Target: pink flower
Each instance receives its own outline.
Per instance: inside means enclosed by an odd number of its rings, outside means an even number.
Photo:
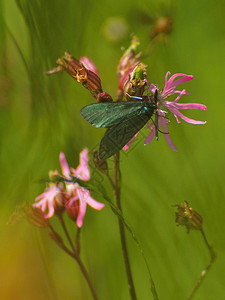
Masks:
[[[180,73],[174,74],[168,80],[169,73],[167,71],[165,78],[165,85],[163,90],[159,91],[158,87],[154,84],[150,84],[149,89],[154,94],[158,92],[157,106],[158,122],[158,129],[162,126],[162,131],[168,144],[172,150],[177,151],[177,150],[172,141],[170,137],[168,132],[167,125],[169,121],[166,117],[166,111],[162,110],[165,109],[171,111],[176,119],[177,123],[181,123],[178,117],[188,123],[195,124],[205,124],[207,121],[199,121],[191,119],[183,115],[179,110],[196,109],[205,110],[208,108],[204,105],[195,103],[178,103],[182,95],[188,94],[185,89],[181,90],[176,90],[176,87],[181,84],[191,80],[194,78],[192,75],[188,75]],[[151,129],[151,131],[145,140],[144,145],[148,144],[152,141],[153,137],[158,135],[158,132],[156,132],[156,128],[153,122],[148,124],[145,129]],[[178,94],[174,101],[165,101],[165,99],[174,94]],[[129,148],[136,136],[122,149],[126,150]]]
[[[77,183],[66,183],[66,200],[65,207],[66,205],[66,210],[70,217],[75,220],[78,227],[82,227],[84,217],[86,212],[86,208],[87,204],[93,208],[97,210],[101,210],[105,205],[96,201],[90,196],[90,191],[82,187]],[[65,157],[64,153],[60,153],[60,162],[62,170],[62,174],[63,174],[65,178],[69,179],[73,176],[78,178],[84,181],[90,180],[90,173],[88,165],[89,158],[88,155],[88,150],[85,148],[80,154],[80,163],[77,168],[78,169],[69,168],[68,164]]]
[[[165,78],[165,84],[164,88],[162,92],[159,92],[158,99],[158,104],[159,108],[161,106],[171,111],[179,124],[180,122],[178,118],[179,117],[185,121],[185,122],[193,124],[204,124],[207,122],[205,121],[197,121],[189,118],[183,115],[179,110],[194,109],[206,110],[208,108],[204,105],[195,103],[178,103],[182,95],[187,94],[188,94],[185,89],[181,90],[183,91],[175,90],[176,87],[181,84],[191,80],[194,78],[192,75],[188,75],[179,73],[172,75],[169,80],[167,80],[168,76],[171,73],[167,72]],[[164,101],[166,98],[176,93],[179,94],[174,101]],[[150,87],[151,92],[154,94],[157,88],[154,84],[151,84]],[[176,80],[174,79],[178,77],[182,77],[181,78]]]
[[[164,89],[160,92],[158,92],[158,101],[157,106],[159,107],[157,110],[159,118],[158,119],[158,127],[162,126],[164,135],[168,144],[172,150],[177,151],[176,147],[175,147],[170,138],[167,127],[168,121],[165,116],[166,112],[160,109],[160,107],[165,108],[172,112],[176,119],[177,123],[180,123],[178,117],[184,120],[185,122],[193,124],[205,124],[205,121],[199,121],[191,119],[183,115],[179,110],[194,109],[206,110],[208,108],[204,105],[195,103],[178,103],[182,95],[188,94],[185,89],[181,90],[175,90],[176,87],[181,84],[191,80],[194,78],[192,75],[188,75],[179,73],[173,75],[168,79],[169,72],[167,72],[165,78],[165,84]],[[145,145],[150,143],[152,139],[156,134],[156,130],[154,124],[152,123],[145,128],[151,128],[151,132],[147,137],[144,143]],[[150,84],[150,91],[154,94],[158,89],[155,84]],[[174,94],[178,94],[174,101],[164,101],[165,99]],[[180,77],[179,80],[175,78]]]
[[[64,207],[64,202],[63,189],[61,185],[53,183],[50,183],[48,187],[46,188],[45,192],[38,196],[35,200],[38,203],[34,203],[32,206],[41,209],[41,210],[44,214],[45,219],[46,218],[51,218],[54,214],[62,211]]]

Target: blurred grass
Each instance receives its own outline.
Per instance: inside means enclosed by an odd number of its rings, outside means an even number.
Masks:
[[[48,170],[59,168],[58,157],[60,151],[65,152],[71,166],[77,167],[79,151],[86,146],[90,149],[97,145],[104,131],[94,129],[79,116],[80,108],[93,101],[87,92],[65,73],[48,77],[43,73],[55,66],[55,61],[67,49],[77,58],[85,55],[91,57],[99,69],[104,90],[115,96],[117,87],[116,64],[121,54],[120,47],[128,45],[132,31],[140,37],[142,49],[147,49],[152,25],[143,21],[143,12],[150,17],[164,9],[170,11],[171,5],[166,2],[161,6],[155,1],[103,1],[66,1],[27,1],[4,1],[0,2],[1,75],[0,82],[1,178],[1,299],[92,299],[77,266],[54,246],[44,231],[39,231],[23,221],[13,226],[5,225],[14,207],[25,200],[32,202],[45,186],[36,183],[37,179],[46,177]],[[225,290],[224,269],[225,258],[224,249],[224,214],[225,144],[223,136],[224,128],[224,77],[225,23],[224,19],[225,3],[218,1],[174,1],[172,8],[173,30],[166,43],[160,42],[151,51],[145,62],[149,67],[148,79],[163,86],[166,71],[194,74],[195,79],[184,87],[193,94],[184,97],[183,101],[204,103],[209,109],[205,112],[192,112],[196,119],[207,120],[207,125],[201,126],[171,123],[170,134],[179,152],[175,153],[166,145],[164,137],[160,135],[160,141],[144,147],[141,142],[127,155],[121,153],[121,164],[123,180],[122,197],[125,216],[138,236],[148,260],[160,299],[177,300],[186,299],[209,259],[208,253],[198,232],[186,233],[185,229],[175,226],[173,204],[187,200],[195,210],[201,214],[204,220],[204,228],[209,241],[217,251],[218,258],[196,295],[195,300],[224,299]],[[100,299],[129,299],[119,240],[117,220],[108,207],[101,212],[97,213],[88,209],[82,234],[82,246],[83,256],[99,295]],[[128,234],[129,250],[139,300],[151,298],[146,268],[135,244]],[[110,17],[122,18],[127,25],[128,30],[124,37],[112,42],[104,34],[103,29]],[[70,228],[71,234],[75,225]]]

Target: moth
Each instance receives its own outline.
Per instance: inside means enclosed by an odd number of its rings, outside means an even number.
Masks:
[[[81,114],[84,118],[87,121],[96,128],[108,128],[100,143],[99,150],[99,159],[104,160],[110,157],[122,149],[134,136],[138,132],[139,132],[152,116],[156,110],[156,119],[155,124],[156,128],[156,132],[158,132],[158,116],[157,111],[158,91],[156,90],[155,94],[151,96],[145,96],[141,97],[131,96],[132,101],[111,102],[104,102],[91,104],[86,106],[81,109]]]

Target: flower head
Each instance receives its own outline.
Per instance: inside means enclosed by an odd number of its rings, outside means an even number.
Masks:
[[[51,182],[47,187],[44,193],[38,196],[35,200],[36,202],[32,207],[39,209],[43,214],[44,218],[51,218],[54,214],[61,213],[65,209],[71,218],[76,221],[78,227],[82,226],[84,217],[86,212],[86,208],[87,204],[93,208],[97,210],[101,210],[104,206],[104,204],[98,202],[93,199],[90,195],[89,190],[81,186],[77,183],[69,182],[65,182],[65,186],[61,183],[57,183]],[[62,171],[63,177],[70,180],[74,177],[80,180],[84,181],[88,181],[90,178],[90,171],[88,165],[89,158],[88,155],[88,150],[85,148],[80,154],[80,163],[76,169],[70,168],[69,167],[65,157],[64,153],[60,153],[60,163]],[[61,176],[57,170],[50,173],[50,179],[52,179],[56,176]]]
[[[44,214],[45,219],[46,218],[50,218],[56,213],[62,212],[64,208],[64,204],[63,187],[60,185],[56,183],[50,183],[46,189],[45,188],[45,192],[40,195],[35,199],[36,203],[33,204],[33,207],[39,208]]]
[[[101,210],[104,206],[104,204],[98,202],[91,197],[89,190],[81,186],[77,183],[66,183],[66,191],[65,196],[66,198],[65,203],[65,207],[68,214],[71,218],[75,220],[78,227],[82,226],[84,217],[86,212],[86,208],[87,204],[93,208],[97,210]],[[64,153],[60,153],[60,161],[62,173],[66,179],[71,179],[71,177],[75,177],[81,180],[86,181],[90,179],[90,173],[88,165],[89,158],[88,155],[88,150],[85,148],[80,154],[80,163],[76,169],[70,169],[66,160]]]
[[[152,93],[158,92],[158,102],[157,104],[158,108],[157,110],[158,116],[158,128],[162,125],[164,135],[169,146],[175,151],[177,151],[174,145],[171,140],[168,132],[167,125],[170,121],[166,119],[166,112],[161,109],[165,109],[164,108],[172,112],[177,122],[177,123],[181,123],[178,117],[188,123],[195,124],[205,124],[205,121],[199,121],[191,119],[183,115],[179,110],[196,109],[205,110],[208,108],[204,105],[195,103],[178,103],[182,95],[188,94],[185,89],[181,90],[176,90],[176,87],[181,84],[191,80],[194,78],[192,75],[188,75],[180,73],[174,74],[168,80],[169,73],[167,71],[165,78],[165,84],[164,89],[160,92],[154,84],[150,84],[150,89]],[[145,128],[151,128],[152,130],[150,134],[147,137],[144,143],[147,144],[151,142],[153,136],[157,134],[155,128],[153,128],[153,122]],[[166,101],[164,100],[174,94],[178,94],[174,101]]]
[[[153,95],[157,95],[156,99],[157,105],[156,116],[157,114],[156,122],[148,123],[145,129],[152,129],[145,140],[144,145],[149,144],[152,140],[154,136],[158,137],[158,129],[162,126],[162,131],[168,144],[172,150],[177,151],[170,137],[167,126],[169,124],[169,120],[166,117],[166,113],[168,112],[163,109],[169,110],[174,116],[177,122],[180,123],[179,118],[183,120],[188,123],[195,124],[205,124],[205,121],[198,121],[187,117],[180,112],[180,110],[195,109],[206,110],[207,108],[204,104],[190,103],[178,103],[182,95],[188,94],[185,89],[181,90],[176,90],[177,86],[188,81],[192,80],[194,77],[190,75],[179,73],[172,75],[168,80],[169,73],[167,71],[165,78],[165,86],[161,92],[155,84],[150,84],[149,88]],[[172,101],[164,100],[173,95],[174,93],[179,95]],[[124,150],[127,150],[131,144],[133,139],[124,147]]]
[[[179,117],[185,121],[185,122],[193,124],[204,124],[207,122],[205,121],[197,121],[189,118],[183,115],[179,110],[196,109],[205,110],[208,108],[204,105],[195,103],[178,103],[182,95],[188,94],[185,89],[181,90],[175,90],[176,87],[181,84],[191,80],[194,78],[192,75],[188,75],[179,73],[172,75],[168,81],[169,72],[167,72],[165,78],[165,84],[164,89],[160,92],[158,94],[158,105],[171,111],[179,124],[180,122],[178,118]],[[174,94],[178,94],[178,96],[172,101],[163,101],[167,98]],[[155,93],[156,89],[158,90],[156,86],[157,85],[151,84],[150,89],[152,93]],[[180,77],[182,78],[177,79],[175,78]]]

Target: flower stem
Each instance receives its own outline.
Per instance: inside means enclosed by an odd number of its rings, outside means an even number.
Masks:
[[[63,242],[62,238],[59,235],[50,224],[49,228],[51,229],[51,236],[58,246],[65,252],[70,256],[77,262],[84,277],[88,285],[91,292],[92,296],[94,300],[98,300],[97,294],[96,293],[91,282],[89,275],[79,256],[79,252],[78,254],[72,243],[72,241],[69,235],[63,219],[61,216],[61,218],[59,217],[61,223],[68,240],[73,250],[73,252],[72,252],[67,248]]]
[[[89,277],[88,273],[81,260],[80,257],[75,254],[74,257],[74,258],[78,264],[82,272],[83,276],[84,276],[89,287],[92,294],[94,300],[98,300],[98,298],[93,287]]]
[[[118,217],[119,228],[120,232],[120,236],[122,249],[126,272],[128,282],[128,286],[130,294],[130,296],[132,300],[136,300],[137,299],[134,285],[131,270],[128,254],[128,252],[125,234],[125,230],[124,225],[121,219],[121,218]],[[119,165],[119,152],[114,155],[113,185],[113,189],[114,197],[118,208],[122,213],[121,200],[121,175]]]
[[[63,220],[62,214],[58,215],[57,215],[59,219],[65,234],[70,245],[73,251],[74,254],[76,251],[71,239],[67,229],[65,225],[64,218]]]
[[[205,243],[207,248],[208,248],[210,256],[210,261],[204,269],[202,270],[201,275],[198,280],[193,289],[188,299],[189,300],[193,299],[194,296],[196,292],[199,288],[202,283],[203,279],[205,278],[213,264],[216,258],[216,255],[214,251],[212,246],[210,246],[208,242],[205,234],[202,227],[201,228],[200,230]]]
[[[80,255],[80,234],[81,228],[77,228],[76,239],[76,253],[79,258]]]

